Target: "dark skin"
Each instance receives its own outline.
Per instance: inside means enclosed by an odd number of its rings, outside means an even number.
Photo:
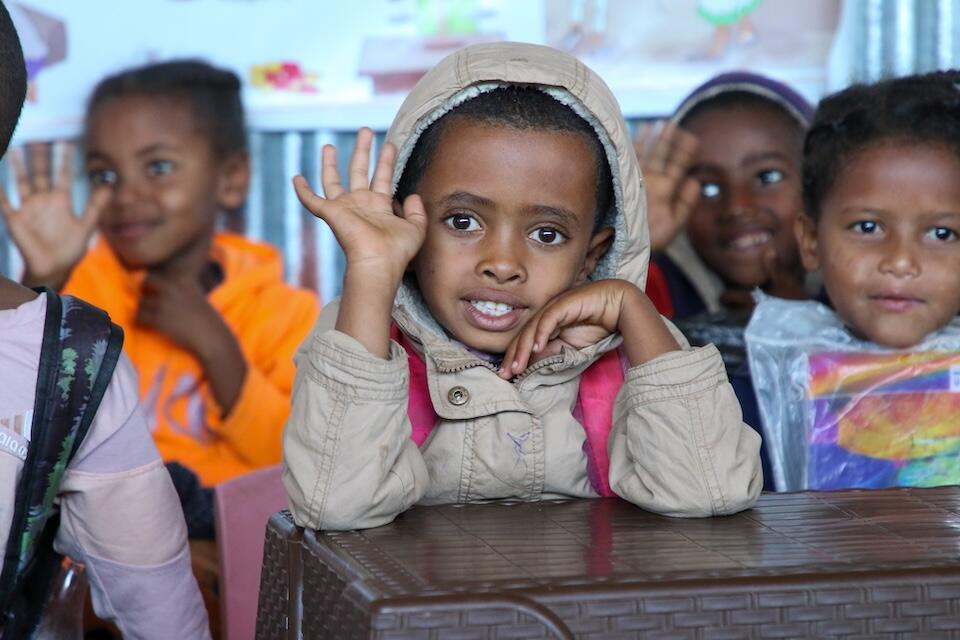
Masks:
[[[91,182],[91,198],[82,216],[74,216],[69,196],[72,153],[66,153],[57,179],[50,181],[48,165],[33,160],[47,155],[46,149],[30,149],[32,174],[28,174],[22,161],[14,163],[22,207],[13,209],[5,197],[0,204],[26,265],[25,283],[62,288],[97,228],[129,270],[145,272],[136,322],[165,335],[198,359],[217,402],[227,415],[238,399],[248,368],[235,335],[209,301],[208,293],[219,284],[219,268],[210,261],[210,248],[219,210],[237,208],[244,200],[249,179],[249,167],[246,155],[216,156],[209,136],[196,121],[189,103],[181,99],[128,96],[105,100],[91,116],[87,133],[87,169]]]
[[[0,276],[0,311],[9,310],[14,309],[37,298],[38,294],[30,289],[7,278]]]
[[[750,105],[708,109],[685,122],[683,126],[701,142],[689,173],[701,186],[700,197],[687,222],[687,232],[693,246],[705,264],[721,278],[727,287],[720,301],[728,308],[753,308],[752,289],[758,287],[777,297],[800,299],[809,297],[804,288],[804,273],[792,231],[794,222],[802,210],[800,164],[801,131],[798,124],[787,114],[773,106]]]

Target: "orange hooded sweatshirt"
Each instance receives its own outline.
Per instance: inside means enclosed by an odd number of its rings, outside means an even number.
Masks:
[[[247,362],[247,372],[239,398],[230,413],[224,417],[196,357],[160,333],[135,323],[144,271],[127,271],[104,241],[100,241],[77,265],[63,290],[103,308],[125,331],[125,350],[139,373],[141,400],[163,461],[177,461],[195,471],[204,485],[209,486],[281,460],[281,435],[289,411],[291,390],[295,369],[292,356],[315,322],[318,312],[318,301],[313,293],[288,286],[283,280],[280,253],[272,247],[223,232],[214,236],[212,254],[223,270],[225,280],[209,294],[209,300],[236,336]]]

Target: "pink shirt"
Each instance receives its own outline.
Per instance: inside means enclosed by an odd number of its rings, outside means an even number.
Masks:
[[[127,358],[122,356],[87,436],[65,475],[60,491],[61,523],[54,548],[85,564],[91,586],[94,607],[99,617],[113,620],[127,638],[209,638],[207,615],[191,568],[185,525],[177,495],[155,447],[138,404],[138,385],[134,371]],[[12,517],[15,490],[28,448],[46,307],[45,294],[12,310],[0,310],[0,493],[0,549],[5,549]]]

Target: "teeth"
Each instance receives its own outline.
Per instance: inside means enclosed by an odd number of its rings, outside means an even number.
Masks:
[[[496,316],[502,316],[512,311],[514,307],[503,303],[481,300],[471,300],[470,303],[473,307],[485,315]]]
[[[761,232],[759,233],[754,233],[742,236],[730,242],[730,247],[739,250],[749,249],[766,243],[770,241],[773,235],[768,232]]]

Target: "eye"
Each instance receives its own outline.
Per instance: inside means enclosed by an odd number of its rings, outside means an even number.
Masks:
[[[167,175],[173,172],[174,167],[174,163],[168,160],[155,160],[148,163],[146,170],[147,174],[152,177]]]
[[[776,169],[768,169],[758,172],[757,179],[761,185],[767,186],[782,182],[785,178],[785,174],[783,171]]]
[[[946,227],[937,226],[932,228],[927,232],[927,236],[935,240],[942,242],[950,242],[958,239],[958,234],[954,231]]]
[[[880,225],[874,221],[866,220],[864,221],[859,221],[851,224],[849,228],[858,233],[867,235],[868,234],[874,234],[880,231]]]
[[[445,224],[449,227],[458,231],[462,231],[466,232],[479,230],[480,226],[479,223],[474,216],[465,214],[454,214],[444,219]]]
[[[108,169],[95,169],[88,172],[88,178],[90,183],[95,186],[102,185],[111,185],[117,183],[117,173]]]
[[[701,186],[701,196],[706,199],[715,199],[719,197],[721,193],[721,188],[717,183],[709,182],[703,182]]]
[[[540,227],[531,232],[528,237],[544,245],[559,245],[563,243],[567,240],[567,236],[555,228],[549,227]]]

